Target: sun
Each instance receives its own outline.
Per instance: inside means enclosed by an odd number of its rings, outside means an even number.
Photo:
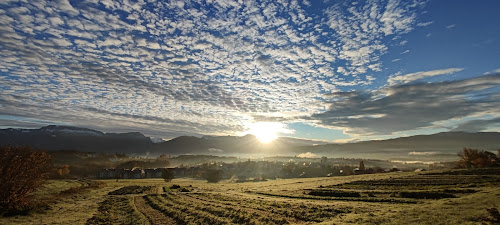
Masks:
[[[278,138],[278,133],[289,133],[289,132],[288,128],[287,130],[284,124],[277,122],[256,122],[246,125],[247,129],[248,129],[246,133],[254,135],[260,142],[266,144],[270,143],[276,139]]]

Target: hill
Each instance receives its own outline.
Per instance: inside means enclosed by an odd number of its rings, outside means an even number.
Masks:
[[[324,142],[286,137],[282,137],[268,144],[261,144],[254,135],[236,136],[205,136],[201,137],[187,136],[182,136],[163,142],[155,143],[149,138],[138,132],[124,133],[104,133],[99,131],[83,128],[51,125],[37,129],[0,129],[0,145],[31,145],[37,148],[52,150],[70,149],[82,151],[98,152],[150,154],[167,154],[171,155],[188,154],[203,154],[241,156],[298,155],[309,152],[308,156],[317,157],[322,156],[335,157],[364,158],[408,161],[455,160],[457,152],[466,147],[495,151],[500,148],[500,132],[480,132],[476,133],[458,132],[446,132],[428,135],[421,135],[384,140],[376,140],[353,143],[335,144]]]
[[[0,129],[0,145],[29,145],[37,148],[49,150],[57,150],[70,149],[83,151],[100,152],[117,152],[130,153],[147,151],[153,144],[149,138],[138,132],[124,133],[105,133],[98,131],[85,128],[79,128],[75,127],[50,125],[39,129]]]

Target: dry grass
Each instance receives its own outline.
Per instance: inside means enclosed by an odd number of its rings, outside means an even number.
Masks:
[[[460,194],[455,198],[431,200],[417,200],[417,204],[401,204],[397,203],[315,199],[280,197],[255,194],[257,192],[264,192],[279,195],[286,195],[307,196],[307,189],[315,189],[321,186],[330,188],[335,185],[361,180],[376,180],[392,178],[402,178],[406,176],[414,176],[416,173],[391,173],[389,174],[381,174],[338,177],[272,180],[264,182],[232,183],[225,181],[218,183],[208,183],[204,180],[190,179],[175,179],[168,184],[161,179],[122,180],[103,180],[104,186],[97,189],[92,189],[74,194],[50,204],[48,209],[44,210],[40,213],[33,213],[27,216],[0,218],[0,224],[85,224],[89,219],[98,214],[98,206],[109,197],[109,192],[128,186],[138,185],[154,187],[150,193],[162,194],[164,186],[168,190],[173,184],[178,185],[190,191],[186,194],[174,191],[171,195],[180,197],[175,201],[183,201],[188,206],[193,203],[187,200],[191,197],[201,196],[199,201],[205,201],[207,205],[222,206],[222,202],[215,202],[211,203],[209,198],[202,196],[227,196],[242,200],[242,202],[274,202],[278,205],[283,204],[289,204],[293,206],[305,205],[309,207],[325,208],[332,207],[341,210],[332,217],[321,218],[323,224],[468,224],[482,224],[481,219],[488,215],[487,208],[500,207],[500,187],[495,183],[485,183],[473,188],[479,192]],[[83,183],[73,180],[51,180],[35,194],[38,199],[56,195],[61,191],[77,187]],[[135,208],[133,199],[148,194],[149,193],[124,195],[122,197],[130,199],[129,204]],[[249,204],[247,209],[243,207],[242,217],[246,213],[259,213],[258,209]],[[170,198],[154,197],[156,204],[167,204]],[[307,221],[295,220],[281,214],[284,219],[292,223]],[[213,208],[211,212],[221,215],[225,214]],[[393,199],[406,200],[395,195]],[[200,206],[199,211],[203,211],[205,206]],[[243,217],[234,218],[239,219],[245,221]],[[366,195],[361,197],[368,199]],[[219,221],[227,221],[225,218]],[[227,204],[231,204],[230,200]]]

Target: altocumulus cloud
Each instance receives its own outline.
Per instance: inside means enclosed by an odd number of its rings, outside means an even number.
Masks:
[[[175,134],[179,132],[194,133],[231,134],[243,129],[243,124],[256,118],[276,117],[287,118],[315,114],[314,118],[331,125],[342,127],[326,113],[317,114],[325,106],[324,93],[336,92],[341,86],[368,85],[376,78],[365,73],[382,70],[381,58],[391,46],[381,41],[386,38],[399,38],[417,26],[417,14],[423,5],[417,1],[369,1],[353,4],[349,1],[330,2],[321,10],[312,10],[308,1],[121,1],[101,0],[67,1],[21,1],[0,1],[0,87],[2,91],[0,114],[95,127],[119,126],[123,129],[147,130],[151,133]],[[364,107],[352,96],[344,100],[359,104],[342,109],[332,107],[330,111],[351,111],[351,107]]]

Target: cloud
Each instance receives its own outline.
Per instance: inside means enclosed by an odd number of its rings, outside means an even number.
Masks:
[[[71,15],[78,15],[79,13],[79,11],[74,8],[73,7],[70,3],[69,0],[58,0],[56,1],[58,6],[62,11]]]
[[[448,29],[453,29],[456,25],[457,24],[452,24],[445,27]]]
[[[497,125],[500,125],[500,117],[496,117],[498,118],[485,119],[481,119],[471,120],[460,124],[452,130],[454,131],[475,132],[479,132],[486,131],[490,128],[494,128],[499,126]]]
[[[244,123],[275,117],[285,120],[310,115],[324,109],[325,104],[322,100],[324,93],[335,92],[345,86],[367,85],[376,81],[371,72],[380,72],[384,67],[381,58],[393,45],[383,43],[383,39],[399,37],[397,43],[405,43],[404,35],[414,29],[421,6],[418,2],[388,0],[364,2],[353,6],[349,0],[324,3],[322,10],[312,13],[306,1],[302,3],[282,1],[149,1],[58,1],[16,1],[2,2],[0,33],[0,86],[2,90],[0,114],[91,127],[120,126],[124,129],[148,130],[156,136],[162,132],[168,135],[187,133],[194,134],[233,134],[244,130]],[[8,126],[8,120],[0,123]]]
[[[423,156],[431,156],[435,155],[444,154],[440,152],[418,152],[412,151],[414,152],[409,152],[408,155]]]
[[[385,1],[381,4],[374,2],[366,2],[355,5],[357,6],[346,7],[342,4],[350,3],[341,1],[326,9],[325,12],[328,16],[328,26],[335,31],[334,33],[337,37],[340,45],[339,52],[339,58],[351,63],[344,66],[344,75],[354,75],[366,73],[370,69],[369,65],[379,63],[379,57],[387,52],[388,47],[380,41],[385,37],[404,34],[412,30],[413,26],[416,22],[416,15],[414,10],[418,4],[410,4],[410,2],[394,1]],[[378,68],[371,71],[378,71]]]
[[[428,21],[430,22],[425,22],[417,23],[417,26],[423,27],[428,26],[434,23],[434,21]]]
[[[302,153],[298,155],[297,156],[297,157],[302,158],[316,158],[320,157],[316,154],[309,152],[305,152],[307,153]]]
[[[389,77],[388,81],[387,81],[389,85],[402,84],[403,84],[418,80],[425,78],[441,75],[451,74],[462,71],[464,69],[462,68],[447,68],[449,69],[444,69],[428,71],[425,71],[413,73],[402,75],[398,75]]]
[[[500,99],[496,91],[500,88],[500,74],[477,77],[463,80],[428,83],[418,83],[392,86],[388,86],[378,90],[370,91],[338,92],[328,96],[327,100],[332,104],[325,112],[316,114],[305,119],[316,121],[322,126],[339,129],[353,135],[369,136],[374,135],[390,135],[397,132],[410,131],[436,126],[440,123],[480,115],[489,115],[495,117],[500,116]],[[467,124],[463,124],[459,129],[463,129]],[[475,129],[469,128],[471,130],[478,130],[477,126]]]
[[[209,148],[208,151],[212,153],[223,153],[224,151],[225,150],[214,148]]]

